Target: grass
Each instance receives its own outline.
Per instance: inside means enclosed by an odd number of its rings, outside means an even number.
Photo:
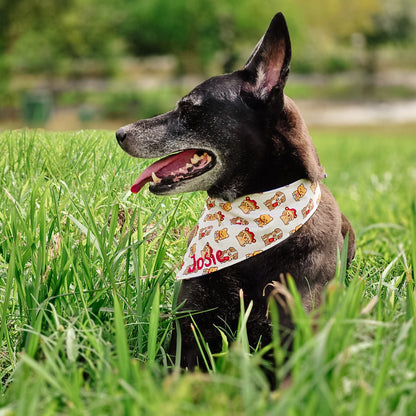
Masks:
[[[0,415],[145,415],[149,414],[182,415],[276,415],[408,415],[416,408],[416,301],[415,282],[416,256],[416,211],[415,202],[416,172],[416,143],[411,129],[385,126],[381,129],[312,131],[314,140],[328,175],[326,182],[356,229],[358,245],[356,258],[345,275],[342,264],[344,256],[340,253],[339,273],[327,288],[323,305],[316,314],[305,315],[289,279],[288,288],[293,299],[293,314],[296,324],[294,353],[287,362],[277,367],[277,377],[283,383],[277,391],[271,391],[259,368],[265,351],[250,351],[247,346],[244,323],[250,310],[243,307],[239,331],[232,346],[224,340],[223,352],[214,360],[203,339],[199,338],[211,370],[210,374],[178,372],[166,353],[172,326],[177,293],[174,276],[186,246],[186,234],[198,218],[205,196],[199,193],[167,198],[154,197],[146,190],[136,196],[128,191],[130,185],[147,162],[131,159],[117,147],[112,132],[90,131],[51,133],[36,131],[5,132],[0,135],[0,314],[0,364],[1,380]],[[286,352],[281,349],[277,333],[271,347],[278,363],[282,363]],[[273,307],[271,312],[276,328],[278,317]]]

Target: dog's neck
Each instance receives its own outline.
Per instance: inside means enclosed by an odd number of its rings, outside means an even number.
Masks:
[[[262,148],[261,156],[250,158],[236,169],[230,172],[207,191],[210,197],[224,199],[231,202],[235,199],[250,194],[269,191],[292,183],[302,178],[307,179],[312,182],[317,182],[325,178],[325,172],[319,161],[316,149],[309,134],[307,127],[294,102],[288,97],[284,95],[284,104],[279,114],[271,118],[276,121],[267,126],[263,134],[268,138],[259,140],[259,146],[268,146]]]
[[[298,180],[304,178],[309,180],[306,170],[295,156],[292,161],[286,153],[290,154],[293,149],[288,149],[280,140],[279,143],[280,149],[270,149],[267,156],[255,167],[248,173],[244,175],[231,175],[224,180],[224,183],[220,181],[207,191],[209,197],[212,198],[222,199],[226,201],[231,202],[241,197],[257,193],[270,192],[278,188],[289,185]]]
[[[321,195],[319,184],[306,179],[302,179],[288,185],[266,192],[246,195],[231,202],[221,199],[208,197],[193,238],[189,244],[178,279],[187,279],[208,274],[250,258],[277,245],[299,230],[314,213],[319,203]]]

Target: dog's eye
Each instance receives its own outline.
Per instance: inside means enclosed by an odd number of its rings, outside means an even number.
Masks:
[[[178,111],[180,118],[184,118],[192,112],[192,105],[189,103],[179,103],[178,106]]]
[[[185,101],[186,102],[180,102],[178,105],[179,111],[190,111],[192,109],[193,105],[189,102]]]
[[[178,111],[179,119],[183,124],[188,125],[191,123],[194,118],[194,116],[196,112],[194,111],[194,107],[191,103],[187,102],[182,102],[178,104]]]
[[[194,106],[191,102],[187,101],[182,101],[178,103],[178,107],[180,114],[189,112],[193,110]]]
[[[186,101],[178,103],[178,110],[179,116],[181,120],[186,121],[194,120],[200,113],[201,107],[193,103],[188,101]]]

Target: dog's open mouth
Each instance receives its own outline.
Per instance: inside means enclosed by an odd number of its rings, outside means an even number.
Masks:
[[[146,183],[151,182],[150,186],[152,191],[162,190],[164,188],[172,188],[184,181],[190,180],[212,169],[215,164],[215,156],[210,152],[203,150],[186,150],[179,153],[168,156],[157,161],[143,171],[131,188],[131,193],[138,193]]]

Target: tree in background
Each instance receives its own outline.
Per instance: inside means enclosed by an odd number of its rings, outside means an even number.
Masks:
[[[354,33],[361,33],[365,37],[368,47],[374,49],[392,39],[399,41],[415,35],[413,14],[416,0],[322,0],[318,3],[307,0],[70,0],[16,0],[10,1],[0,0],[0,68],[5,61],[17,71],[76,75],[81,66],[78,60],[91,60],[101,62],[111,70],[115,58],[126,54],[137,56],[164,54],[173,54],[178,57],[181,70],[205,71],[214,57],[220,59],[227,72],[242,64],[238,56],[245,56],[264,31],[276,11],[283,11],[290,27],[292,42],[298,58],[294,64],[296,70],[325,70],[325,60],[341,56],[340,50]],[[342,68],[342,62],[338,67],[335,59],[334,70]],[[327,55],[322,60],[322,51]]]
[[[126,41],[129,52],[137,56],[172,53],[179,58],[182,69],[197,71],[204,71],[217,52],[224,51],[224,64],[230,69],[236,57],[235,44],[240,44],[258,38],[268,24],[271,18],[278,9],[277,1],[259,0],[200,0],[196,1],[182,0],[169,1],[163,0],[143,0],[133,3],[128,0],[124,0],[123,4],[124,12],[119,28],[119,32]]]
[[[416,0],[382,0],[380,11],[372,16],[372,25],[371,30],[364,31],[363,35],[364,37],[367,54],[364,64],[364,68],[366,76],[364,88],[370,94],[374,88],[375,75],[378,69],[378,57],[380,48],[389,44],[402,44],[415,39],[416,33]]]
[[[294,70],[298,72],[329,72],[350,69],[353,64],[350,51],[348,47],[351,41],[351,36],[356,33],[370,32],[372,28],[372,16],[380,10],[380,0],[351,0],[347,1],[337,0],[322,0],[318,3],[305,0],[281,0],[281,4],[287,18],[291,31],[295,33],[294,47],[297,48],[297,59],[293,63]]]
[[[77,71],[77,66],[72,67],[73,60],[90,59],[105,61],[110,61],[117,49],[117,37],[114,33],[113,15],[113,9],[109,3],[96,0],[44,0],[40,1],[30,0],[16,0],[11,2],[7,2],[1,6],[0,14],[3,24],[0,28],[0,37],[4,42],[4,50],[8,57],[8,64],[16,71],[43,73],[53,75],[61,72],[70,73]]]

